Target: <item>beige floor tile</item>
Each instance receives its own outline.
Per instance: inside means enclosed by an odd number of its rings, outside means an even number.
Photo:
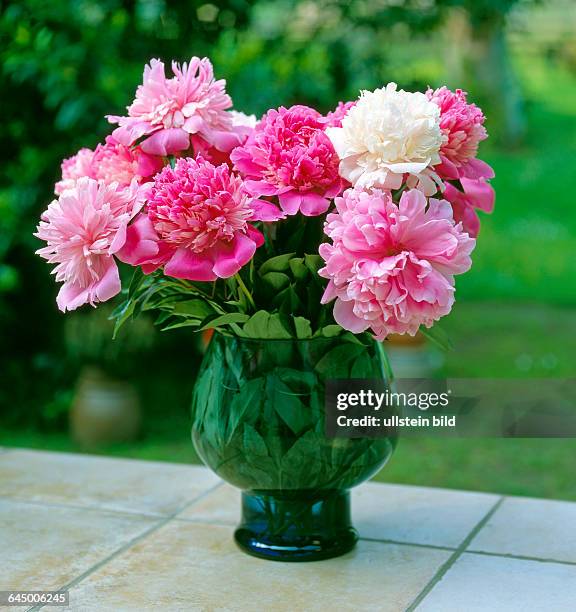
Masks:
[[[201,467],[164,463],[99,457],[74,454],[17,450],[0,455],[0,497],[58,503],[128,512],[138,512],[156,515],[171,514],[218,482],[216,475]]]
[[[573,612],[576,608],[576,566],[471,554],[467,553],[463,555],[432,590],[416,610],[419,612]]]
[[[489,511],[498,500],[498,496],[488,494],[422,487],[388,484],[368,483],[353,490],[352,505],[355,524],[362,537],[440,546],[457,547],[477,524]]]
[[[469,550],[474,550],[504,554],[509,554],[561,561],[576,562],[576,503],[547,500],[512,498],[507,498],[469,545]]]
[[[158,519],[93,510],[58,507],[49,507],[31,503],[0,500],[0,590],[53,590],[61,587],[158,522]]]
[[[300,610],[310,611],[332,609],[340,611],[397,611],[405,609],[449,555],[444,551],[362,541],[356,550],[341,558],[315,563],[290,564],[259,560],[241,553],[233,544],[231,527],[173,521],[115,559],[70,591],[71,608],[83,612],[107,610],[166,610],[239,611],[268,610],[276,612]]]
[[[240,519],[241,491],[230,485],[224,483],[215,490],[203,497],[199,501],[188,507],[179,514],[177,518],[183,518],[203,522],[230,525],[236,525]]]
[[[411,543],[451,547],[457,547],[497,501],[498,496],[441,489],[370,483],[358,487],[352,491],[352,514],[354,524],[362,537]],[[240,492],[229,485],[224,484],[181,513],[178,517],[205,522],[235,525],[240,518]]]

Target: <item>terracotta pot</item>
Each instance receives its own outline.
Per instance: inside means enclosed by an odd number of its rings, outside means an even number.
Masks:
[[[140,430],[141,422],[141,411],[139,399],[135,388],[131,383],[113,379],[97,368],[87,367],[82,370],[79,378],[77,388],[70,415],[71,432],[75,441],[84,447],[95,447],[109,443],[135,440]]]

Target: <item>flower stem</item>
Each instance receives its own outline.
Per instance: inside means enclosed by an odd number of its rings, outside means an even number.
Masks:
[[[234,275],[234,276],[240,288],[247,298],[252,307],[256,310],[256,306],[252,296],[250,292],[247,288],[242,279],[239,273],[238,273]]]

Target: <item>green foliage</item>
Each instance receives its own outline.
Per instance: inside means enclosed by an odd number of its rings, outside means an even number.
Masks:
[[[328,337],[342,333],[342,329],[333,322],[330,307],[319,304],[325,283],[316,275],[321,263],[319,255],[306,255],[299,257],[295,252],[272,257],[259,265],[258,261],[266,257],[264,248],[255,258],[256,264],[248,271],[244,271],[232,278],[211,283],[198,283],[165,277],[161,271],[145,277],[139,270],[135,271],[124,301],[113,311],[112,316],[116,321],[114,335],[128,322],[144,312],[152,311],[160,313],[155,322],[164,330],[187,327],[200,331],[210,329],[231,333],[246,338],[271,339],[308,338],[320,335]]]

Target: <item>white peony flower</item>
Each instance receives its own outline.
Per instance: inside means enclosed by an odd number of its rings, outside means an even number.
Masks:
[[[256,116],[254,114],[248,115],[240,111],[231,110],[229,113],[232,118],[232,125],[235,127],[246,127],[253,128],[256,126],[257,120]]]
[[[325,130],[341,160],[339,168],[340,175],[356,186],[367,188],[397,189],[401,187],[404,175],[409,173],[408,182],[428,195],[433,195],[437,190],[436,184],[442,185],[440,179],[429,167],[440,163],[439,150],[445,139],[440,129],[440,109],[423,94],[397,90],[396,83],[390,83],[385,87],[372,92],[363,91],[358,101],[347,113],[342,122],[342,128],[330,127]]]

